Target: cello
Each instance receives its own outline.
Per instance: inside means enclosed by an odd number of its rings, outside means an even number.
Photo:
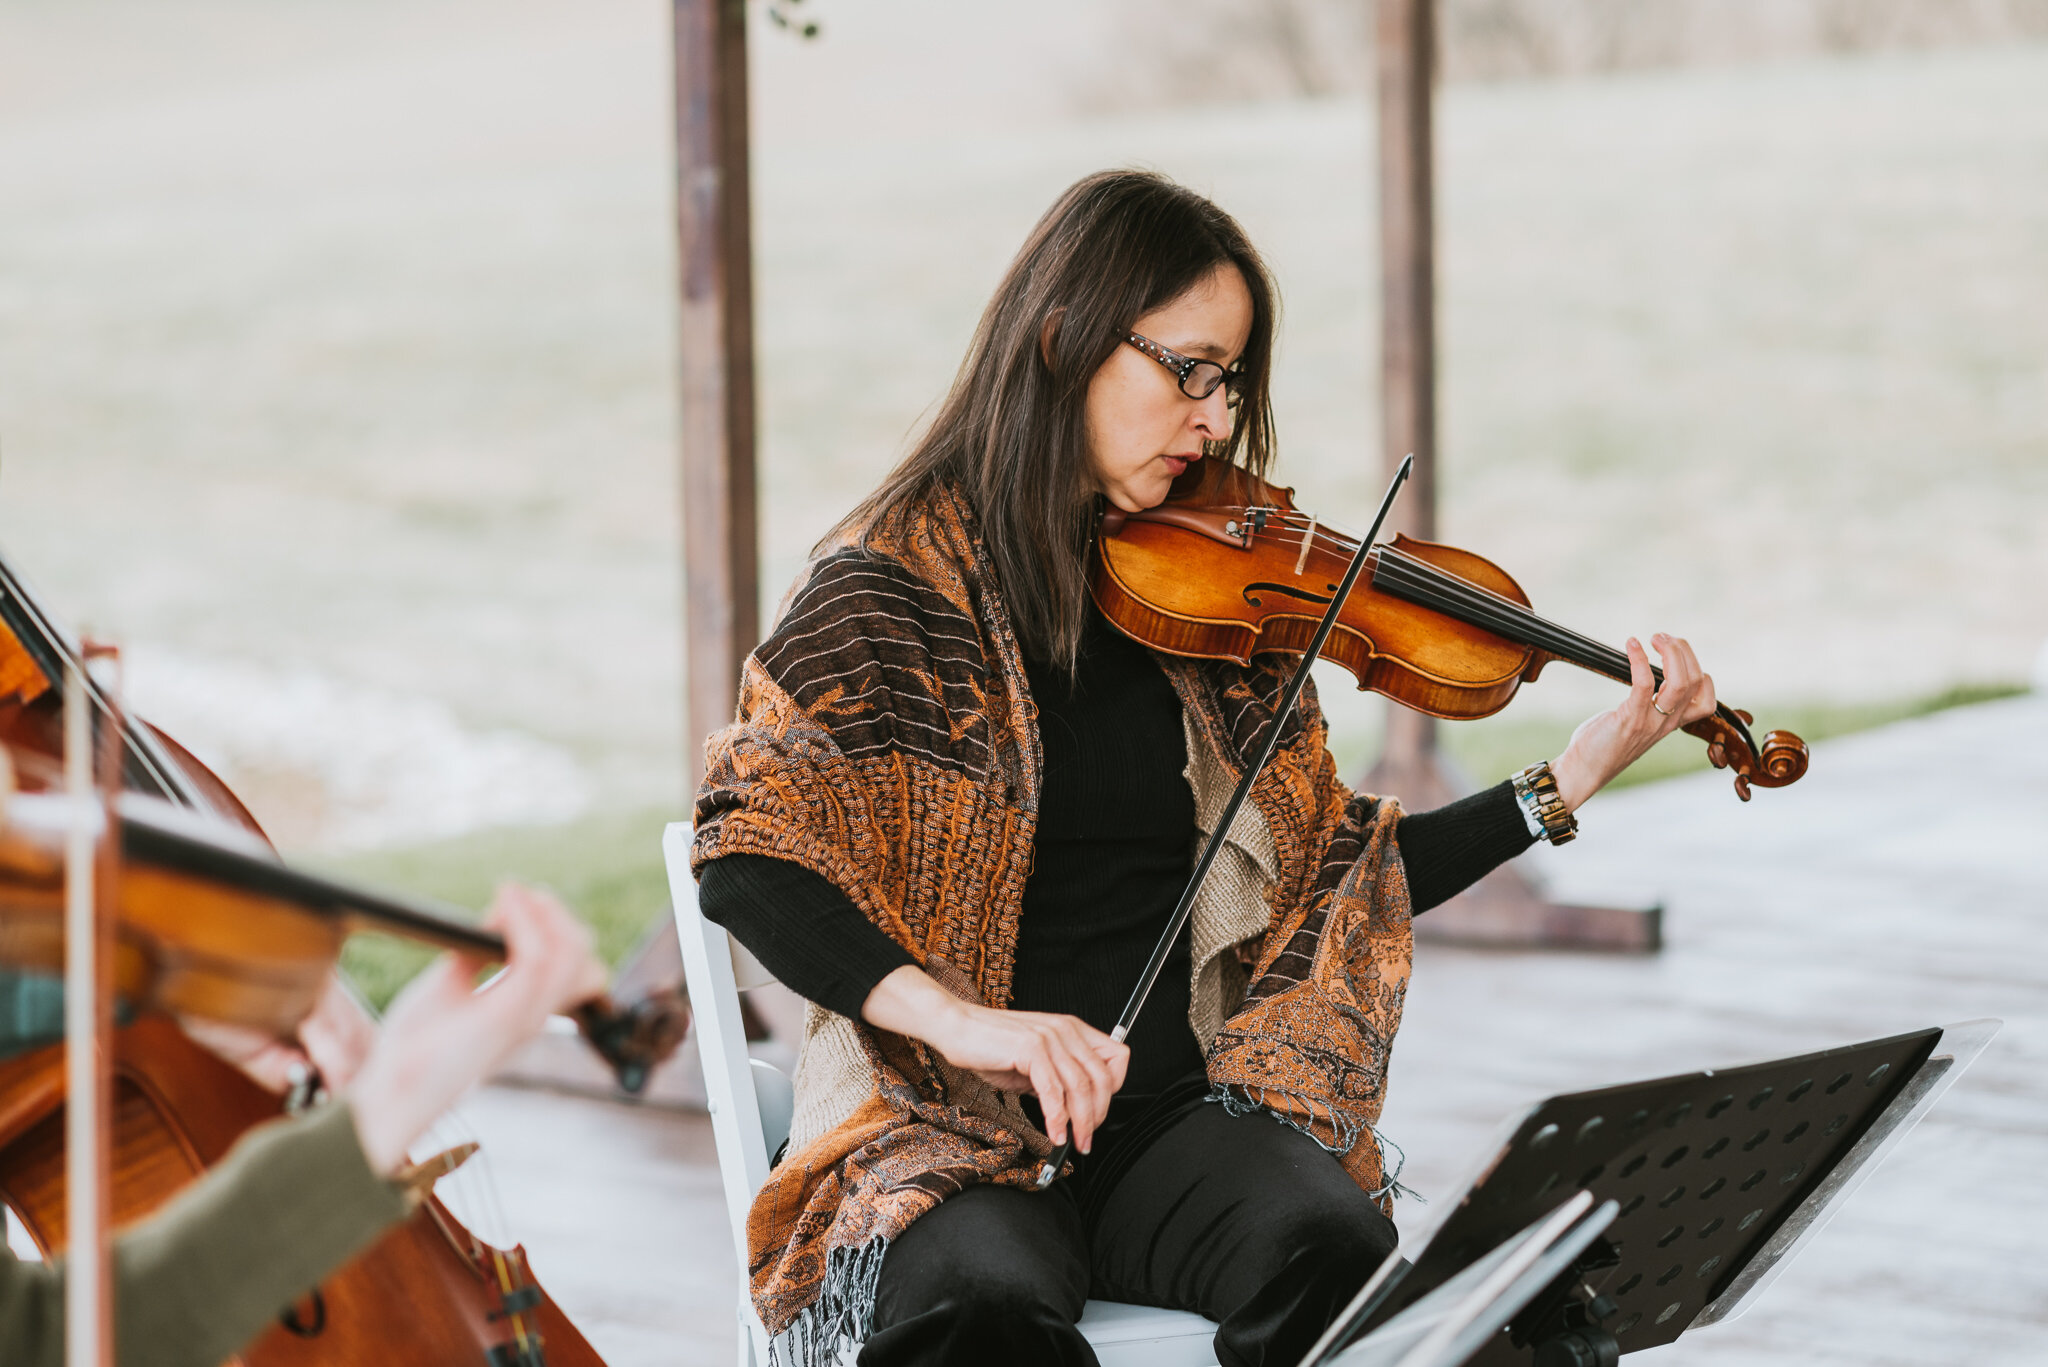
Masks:
[[[246,1129],[283,1114],[287,1103],[187,1037],[166,1011],[180,1010],[289,1035],[323,985],[348,927],[370,925],[489,958],[497,939],[433,908],[299,874],[276,859],[256,822],[221,781],[167,736],[146,724],[124,725],[114,702],[89,682],[76,648],[41,610],[9,566],[0,561],[0,737],[23,792],[8,792],[0,836],[0,961],[43,969],[62,959],[62,931],[54,919],[64,871],[49,833],[79,814],[54,814],[55,761],[65,720],[57,683],[69,673],[80,680],[103,749],[116,751],[122,789],[99,840],[123,851],[113,971],[123,999],[142,1011],[117,1037],[112,1060],[110,1223],[145,1216],[219,1160]],[[428,1190],[413,1214],[281,1315],[240,1357],[250,1367],[430,1367],[470,1361],[517,1367],[601,1367],[601,1359],[528,1272],[523,1247],[494,1248],[473,1234]],[[0,1063],[0,1196],[46,1255],[63,1253],[67,1189],[63,1047],[52,1046]],[[624,1013],[589,1007],[578,1022],[630,1085],[682,1035],[677,1003],[656,1001]],[[459,1152],[425,1164],[428,1178],[468,1156]]]

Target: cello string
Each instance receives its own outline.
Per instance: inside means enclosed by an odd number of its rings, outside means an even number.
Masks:
[[[473,1239],[495,1248],[508,1248],[517,1243],[505,1206],[490,1148],[484,1142],[461,1099],[442,1112],[407,1153],[411,1162],[421,1153],[430,1155],[467,1143],[477,1144],[476,1150],[461,1166],[435,1183],[433,1190],[450,1208]],[[384,1014],[357,991],[350,992],[369,1019],[381,1029]],[[354,988],[341,964],[337,960],[336,971]]]
[[[80,666],[77,649],[41,608],[16,572],[0,556],[0,615],[19,640],[22,626],[51,659],[36,661],[48,676],[53,661],[58,674]],[[206,808],[177,776],[175,768],[156,748],[153,740],[141,727],[123,727],[123,743],[129,755],[154,783],[161,795],[186,807]],[[112,713],[103,692],[88,674],[85,693],[96,716],[106,720]],[[20,642],[33,657],[36,653],[30,640]]]

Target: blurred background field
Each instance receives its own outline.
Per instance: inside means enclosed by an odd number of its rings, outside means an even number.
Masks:
[[[573,897],[621,953],[663,905],[656,832],[684,810],[667,7],[649,0],[74,0],[0,0],[0,544],[65,620],[126,644],[135,704],[218,766],[290,852],[473,905],[502,874],[543,878]],[[1605,640],[1667,628],[1690,636],[1730,701],[1812,738],[2022,686],[2048,630],[2048,19],[2031,3],[1447,3],[1447,81],[1439,102],[1444,536],[1506,565],[1546,614]],[[801,0],[823,35],[805,43],[763,21],[755,40],[764,572],[771,602],[815,537],[883,472],[949,378],[987,291],[1038,212],[1074,177],[1106,165],[1152,165],[1220,199],[1266,249],[1287,301],[1279,384],[1284,477],[1327,519],[1360,519],[1377,489],[1375,256],[1364,36],[1356,5],[1059,0],[1030,7]],[[1557,667],[1496,720],[1449,730],[1450,751],[1482,781],[1554,750],[1612,688]],[[1348,772],[1370,760],[1380,706],[1333,673],[1320,680]],[[380,994],[414,961],[387,946],[352,951]],[[1700,762],[1683,737],[1645,764],[1650,777]]]

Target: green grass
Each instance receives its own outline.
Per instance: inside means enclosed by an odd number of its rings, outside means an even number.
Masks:
[[[599,812],[558,827],[496,829],[420,846],[306,861],[350,879],[433,898],[479,914],[499,881],[510,877],[545,887],[559,895],[593,927],[600,953],[614,966],[632,951],[670,902],[660,848],[661,829],[678,814],[670,808]],[[368,934],[355,936],[346,947],[342,966],[379,1008],[432,957],[432,951],[387,936]]]
[[[2022,684],[1963,684],[1916,698],[1858,703],[1807,702],[1757,709],[1754,730],[1760,740],[1767,730],[1789,730],[1810,743],[1952,708],[2027,692]],[[1438,731],[1446,751],[1472,781],[1488,786],[1538,759],[1555,757],[1564,747],[1577,723],[1552,719],[1519,717],[1510,712],[1470,723],[1446,723]],[[1710,767],[1704,743],[1684,733],[1675,733],[1612,782],[1616,788],[1678,776]]]
[[[500,879],[517,878],[552,888],[593,925],[606,961],[616,964],[634,948],[669,903],[659,835],[674,811],[663,808],[602,812],[557,827],[494,830],[427,845],[317,861],[321,866],[354,879],[432,897],[464,908],[481,909]],[[1810,703],[1759,710],[1761,726],[1794,731],[1810,742],[2026,691],[2021,686],[1975,684],[1912,699],[1858,704]],[[1473,781],[1489,785],[1538,758],[1557,755],[1569,738],[1573,723],[1505,716],[1441,729],[1446,749]],[[347,946],[343,966],[380,1008],[432,956],[430,951],[385,936],[359,935]],[[1703,744],[1681,733],[1662,744],[1616,781],[1617,787],[1666,778],[1708,767]]]

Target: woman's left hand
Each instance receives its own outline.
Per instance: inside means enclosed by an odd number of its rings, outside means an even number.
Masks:
[[[1647,653],[1639,641],[1631,637],[1625,645],[1633,682],[1627,698],[1615,708],[1590,718],[1576,730],[1563,754],[1551,763],[1560,798],[1568,810],[1575,809],[1669,734],[1712,713],[1716,705],[1713,681],[1703,670],[1687,641],[1660,633],[1651,638],[1665,675],[1661,689],[1655,682]]]
[[[187,1035],[236,1067],[266,1089],[280,1095],[292,1090],[309,1067],[327,1089],[339,1090],[350,1084],[376,1038],[375,1024],[336,973],[331,973],[311,1013],[300,1025],[297,1040],[284,1040],[260,1029],[182,1016],[179,1023]]]

